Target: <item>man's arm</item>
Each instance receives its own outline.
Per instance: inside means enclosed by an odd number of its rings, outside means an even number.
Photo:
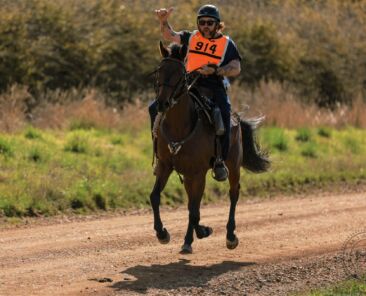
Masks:
[[[237,59],[230,61],[227,65],[220,67],[217,69],[216,73],[221,76],[232,77],[238,76],[240,74],[241,70],[240,61]]]
[[[160,26],[162,35],[165,40],[179,44],[181,43],[181,38],[179,34],[173,30],[167,20],[169,16],[173,10],[172,6],[171,8],[168,9],[164,8],[155,10],[155,12],[160,22]]]

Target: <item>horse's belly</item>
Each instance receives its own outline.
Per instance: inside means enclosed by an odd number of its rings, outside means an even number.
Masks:
[[[182,154],[182,156],[177,156],[173,161],[174,168],[180,173],[184,175],[195,175],[202,172],[206,172],[210,167],[210,163],[211,157],[190,157]]]

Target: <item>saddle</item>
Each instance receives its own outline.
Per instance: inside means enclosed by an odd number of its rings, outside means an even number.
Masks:
[[[198,111],[201,111],[215,130],[217,136],[221,136],[225,133],[225,129],[219,107],[215,104],[211,98],[213,97],[213,91],[207,88],[194,87],[190,89],[189,94],[195,103]],[[238,119],[239,114],[233,113],[231,115],[231,126],[235,126],[239,124],[240,118]]]

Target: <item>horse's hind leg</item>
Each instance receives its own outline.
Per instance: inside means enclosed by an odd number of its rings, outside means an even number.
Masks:
[[[154,228],[156,232],[157,237],[160,243],[165,244],[169,243],[170,239],[170,236],[167,230],[163,226],[160,216],[160,210],[159,212],[160,202],[160,194],[164,188],[172,171],[173,170],[159,161],[157,169],[157,175],[154,187],[150,195],[150,199],[153,211],[154,217]]]
[[[188,199],[189,221],[187,231],[184,242],[180,253],[192,253],[192,249],[191,245],[193,241],[193,233],[195,229],[198,238],[202,238],[207,237],[212,233],[212,228],[199,225],[200,215],[200,205],[205,186],[205,174],[192,177],[185,177],[184,182],[185,188],[188,195]]]
[[[235,213],[237,202],[239,197],[240,183],[239,184],[240,176],[240,168],[236,169],[234,169],[230,171],[229,179],[230,187],[229,196],[230,194],[230,208],[229,217],[227,225],[227,237],[226,244],[228,249],[234,249],[238,246],[239,241],[235,234],[234,233],[236,227],[235,222]]]

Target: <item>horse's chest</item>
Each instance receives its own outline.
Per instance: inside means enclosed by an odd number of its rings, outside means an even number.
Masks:
[[[170,163],[178,172],[184,175],[189,174],[194,174],[197,172],[204,170],[208,170],[210,167],[210,162],[214,155],[214,138],[202,139],[199,141],[194,141],[186,143],[181,146],[176,154],[172,153],[169,148],[167,143],[162,143],[159,145],[160,151],[158,151],[158,158],[166,163]]]

